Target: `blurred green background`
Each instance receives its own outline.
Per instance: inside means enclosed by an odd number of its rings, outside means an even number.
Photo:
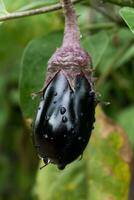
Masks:
[[[49,166],[38,173],[38,168],[39,162],[31,140],[31,129],[30,124],[34,115],[39,99],[33,101],[30,96],[30,93],[40,89],[43,84],[47,62],[50,56],[61,43],[64,26],[64,19],[62,11],[53,12],[38,16],[29,17],[22,19],[7,21],[0,25],[0,200],[17,200],[50,199],[73,200],[77,199],[82,200],[127,200],[131,173],[129,167],[132,160],[132,155],[130,156],[134,143],[134,59],[134,38],[133,34],[119,15],[119,7],[109,4],[94,5],[90,6],[88,2],[84,1],[75,6],[79,16],[78,20],[82,37],[81,40],[82,44],[91,55],[93,60],[93,65],[95,69],[95,76],[98,78],[96,82],[96,89],[98,93],[103,111],[108,116],[124,128],[126,140],[121,134],[114,134],[120,132],[112,122],[107,121],[103,115],[97,114],[97,121],[95,131],[97,133],[92,140],[82,161],[73,163],[63,172],[57,171],[55,166]],[[34,8],[44,5],[50,5],[57,1],[33,1],[23,0],[17,1],[5,0],[4,2],[8,11],[22,10]],[[117,153],[123,144],[130,153],[124,154],[130,158],[123,161]],[[106,176],[100,176],[106,167],[103,163],[108,163],[114,173],[114,178],[106,179],[113,176],[112,172]],[[110,134],[106,140],[101,133],[109,130]],[[107,129],[107,125],[113,127],[112,131]],[[92,157],[88,163],[88,153]],[[98,107],[98,113],[103,112]],[[110,105],[106,105],[106,102],[110,102]],[[107,160],[108,156],[113,159]],[[67,187],[62,188],[63,184]],[[125,143],[121,143],[122,139]],[[91,176],[88,174],[90,170]],[[122,176],[126,173],[126,177]],[[73,179],[74,183],[70,183]],[[113,190],[108,189],[113,187]],[[110,194],[107,198],[107,193]],[[103,128],[101,126],[105,124]]]

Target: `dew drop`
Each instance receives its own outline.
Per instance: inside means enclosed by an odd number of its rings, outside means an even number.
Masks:
[[[65,123],[66,123],[68,119],[66,118],[68,117],[64,116],[62,118],[62,122]]]
[[[49,139],[53,140],[55,138],[52,137]]]
[[[80,140],[83,138],[79,136],[77,139]]]
[[[46,134],[42,136],[45,138],[48,138],[48,135]]]
[[[72,135],[73,134],[75,134],[75,132],[74,128],[71,128]]]
[[[66,108],[65,107],[61,107],[60,109],[60,113],[63,115],[66,111]]]
[[[67,135],[64,134],[64,139]]]
[[[92,90],[89,92],[89,96],[92,96],[90,97],[94,96],[95,93],[94,90]]]

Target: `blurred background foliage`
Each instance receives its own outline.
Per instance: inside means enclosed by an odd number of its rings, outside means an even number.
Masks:
[[[38,98],[33,101],[30,96],[31,92],[38,91],[43,85],[47,61],[56,48],[61,45],[64,25],[64,19],[62,11],[53,12],[38,16],[29,17],[22,19],[7,21],[0,25],[0,200],[7,200],[54,199],[73,200],[78,199],[82,200],[86,199],[99,200],[127,200],[128,189],[131,176],[129,169],[131,157],[131,150],[134,146],[134,136],[133,132],[134,128],[134,38],[133,34],[122,19],[119,14],[120,7],[115,5],[102,3],[98,5],[97,1],[90,6],[88,1],[83,1],[75,6],[79,17],[78,19],[82,36],[81,40],[82,44],[91,55],[93,59],[93,65],[95,69],[95,76],[98,78],[96,82],[96,90],[101,95],[100,100],[103,111],[118,124],[124,128],[125,132],[123,138],[120,130],[116,130],[116,126],[98,114],[96,126],[93,136],[82,161],[77,161],[72,164],[63,172],[56,171],[55,167],[49,166],[38,173],[38,159],[32,144],[30,135],[31,131],[30,124],[35,113],[35,108],[39,100]],[[36,1],[22,0],[18,1],[4,0],[7,10],[10,12],[17,10],[25,10],[55,3],[55,0],[42,0]],[[113,127],[112,131],[108,129],[111,134],[108,138],[101,135],[109,124]],[[128,149],[124,160],[116,155],[121,149]],[[105,102],[110,102],[110,105],[106,106]],[[93,157],[88,159],[88,154]],[[112,160],[106,160],[112,156]],[[110,173],[107,167],[110,165]],[[19,91],[21,91],[20,96],[19,100]],[[127,147],[131,144],[131,148]],[[72,178],[74,182],[71,184]],[[107,179],[107,176],[112,178]],[[100,117],[102,121],[99,121]],[[127,141],[128,136],[129,142]]]

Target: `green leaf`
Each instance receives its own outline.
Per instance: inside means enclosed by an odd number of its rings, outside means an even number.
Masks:
[[[4,3],[3,0],[0,0],[0,17],[1,17],[8,14],[8,12],[7,11]],[[1,25],[3,22],[0,22]]]
[[[38,97],[33,100],[32,101],[31,95],[32,93],[37,92],[42,88],[45,81],[45,74],[47,67],[47,63],[49,59],[56,49],[56,48],[60,47],[61,39],[62,38],[60,33],[54,33],[56,34],[51,34],[39,39],[36,39],[30,42],[26,48],[24,52],[21,64],[20,83],[20,101],[21,107],[26,118],[33,118],[36,109],[38,104],[39,99]]]
[[[132,107],[129,107],[119,113],[117,119],[118,123],[122,125],[122,126],[128,135],[129,137],[129,139],[134,148],[134,106],[130,106]]]
[[[68,200],[72,199],[75,200],[104,200],[108,199],[121,200],[128,200],[128,193],[130,181],[130,162],[132,158],[131,149],[124,133],[122,129],[108,119],[102,112],[99,107],[96,113],[96,122],[95,129],[92,134],[92,136],[81,161],[77,160],[69,165],[62,171],[60,171],[54,166],[49,165],[43,170],[38,171],[37,179],[34,191],[35,194],[37,194],[39,200],[47,200],[57,200],[61,199]]]
[[[118,32],[114,33],[110,39],[110,41],[107,49],[104,53],[97,69],[99,70],[102,76],[99,78],[104,80],[109,74],[111,71],[116,69],[116,68],[121,66],[121,64],[125,63],[129,59],[132,57],[133,49],[132,50],[131,47],[133,47],[133,36],[130,31],[126,28],[122,28],[124,29],[120,29]],[[128,51],[131,49],[131,51],[132,52]],[[128,54],[129,53],[131,54]]]
[[[134,8],[124,7],[125,8],[121,8],[120,12],[119,12],[121,16],[127,24],[132,32],[134,33]]]
[[[87,37],[83,39],[82,43],[85,49],[88,51],[92,58],[93,64],[94,69],[99,63],[108,45],[110,39],[105,31],[101,31],[91,36]]]
[[[134,55],[134,45],[133,43],[130,47],[129,49],[128,47],[128,49],[121,58],[117,61],[116,68],[123,66],[123,64],[127,62],[131,59],[133,59]]]
[[[37,0],[39,1],[34,1],[26,5],[25,5],[19,9],[17,10],[20,11],[28,10],[36,8],[43,6],[46,6],[57,3],[59,1],[53,0]]]
[[[8,12],[7,11],[4,3],[3,0],[0,0],[0,16],[6,15]]]

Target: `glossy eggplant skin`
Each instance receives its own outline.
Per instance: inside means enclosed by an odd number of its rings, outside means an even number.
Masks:
[[[92,89],[92,86],[82,73],[75,77],[75,87],[73,91],[66,77],[62,71],[59,71],[53,79],[48,85],[44,92],[43,97],[40,103],[37,113],[34,125],[34,129],[33,138],[36,149],[39,156],[43,159],[46,164],[50,162],[57,165],[59,169],[63,169],[67,164],[72,162],[82,154],[89,140],[93,127],[95,111],[95,93]]]

